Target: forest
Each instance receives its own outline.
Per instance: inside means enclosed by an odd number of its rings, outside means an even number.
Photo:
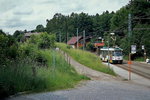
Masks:
[[[132,0],[134,1],[130,2],[125,6],[119,9],[118,11],[114,12],[105,11],[101,14],[91,15],[88,14],[83,12],[78,14],[73,12],[69,15],[64,15],[60,13],[56,13],[53,17],[52,19],[46,19],[47,24],[45,28],[42,24],[36,26],[35,30],[30,31],[33,32],[42,32],[46,31],[48,33],[54,33],[56,36],[56,40],[59,41],[64,42],[66,43],[72,36],[76,36],[77,32],[77,27],[78,29],[80,37],[81,36],[83,35],[83,31],[85,30],[85,35],[88,36],[92,36],[93,38],[94,39],[98,37],[103,37],[106,42],[110,33],[115,33],[115,37],[117,38],[115,42],[115,44],[122,48],[123,48],[125,56],[126,55],[130,52],[130,45],[136,45],[137,47],[137,53],[134,55],[138,57],[143,56],[144,51],[142,49],[142,45],[144,45],[147,55],[150,56],[150,40],[149,42],[150,34],[150,2],[146,0]],[[129,20],[128,15],[131,14],[131,34],[129,34],[128,29]],[[13,36],[17,38],[17,39],[21,38],[20,34],[18,33],[22,33],[24,32],[16,31]],[[110,40],[111,45],[112,47],[112,40]],[[106,45],[107,47],[107,43],[105,43]]]

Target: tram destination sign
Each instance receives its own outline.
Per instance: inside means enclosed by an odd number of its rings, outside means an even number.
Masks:
[[[136,53],[136,45],[131,45],[131,52],[132,54]]]

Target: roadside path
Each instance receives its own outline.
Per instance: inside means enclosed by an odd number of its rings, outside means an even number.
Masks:
[[[69,59],[70,63],[75,69],[79,74],[83,74],[83,75],[87,76],[93,80],[120,80],[121,78],[122,77],[117,77],[107,74],[94,70],[83,65],[79,63],[73,59],[65,53],[66,54],[63,53],[61,54],[65,54],[64,55],[67,61],[67,56]]]

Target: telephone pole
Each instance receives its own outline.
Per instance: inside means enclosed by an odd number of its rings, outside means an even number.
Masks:
[[[129,55],[128,66],[129,76],[129,80],[131,80],[131,51],[130,53],[131,47],[131,43],[132,29],[132,25],[131,18],[131,14],[129,12],[128,17],[128,32],[129,46]],[[132,0],[131,1],[132,3]]]
[[[128,33],[129,41],[132,35],[132,25],[131,18],[131,14],[129,12],[128,17]]]
[[[77,50],[78,48],[78,27],[77,29]]]
[[[83,50],[85,50],[85,29],[83,32]]]

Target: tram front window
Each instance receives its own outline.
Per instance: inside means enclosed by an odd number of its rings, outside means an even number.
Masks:
[[[114,52],[113,56],[122,56],[122,52],[121,52],[117,51],[119,52]]]

